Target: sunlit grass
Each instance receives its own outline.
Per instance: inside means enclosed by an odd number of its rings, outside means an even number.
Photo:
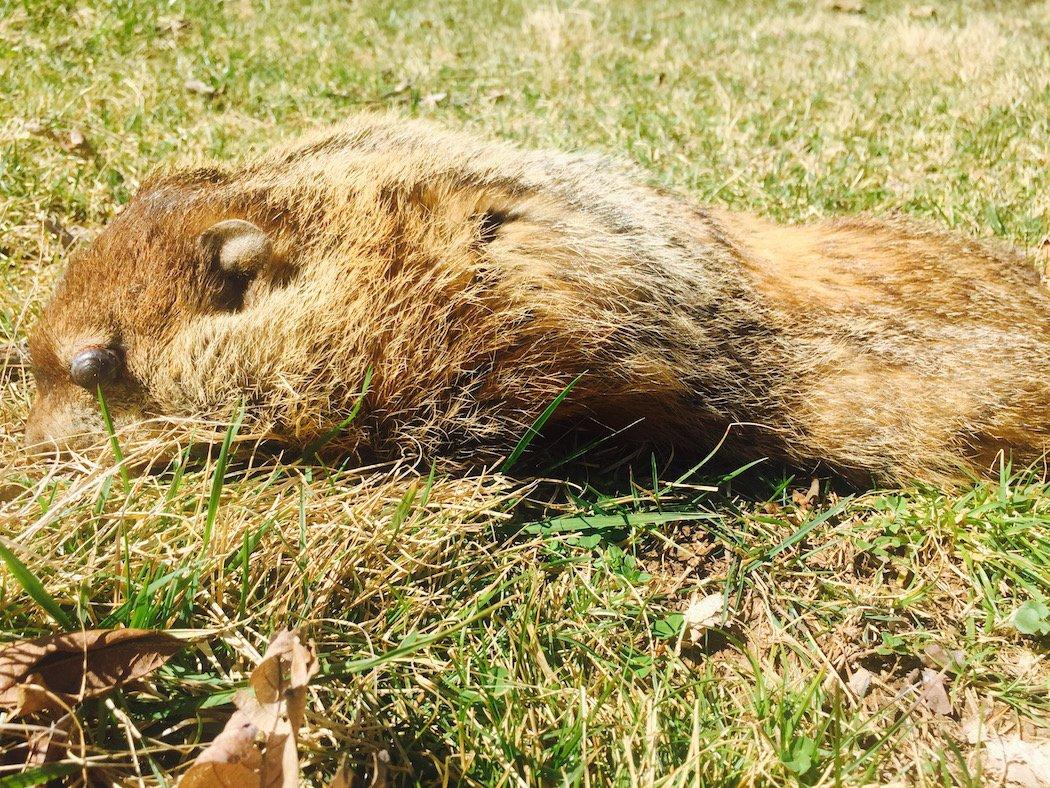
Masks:
[[[868,3],[860,15],[802,3],[583,3],[562,6],[482,3],[176,2],[0,4],[0,336],[13,350],[0,352],[0,536],[4,550],[0,626],[12,638],[83,626],[178,627],[212,631],[122,702],[144,738],[134,742],[101,703],[82,711],[91,756],[129,775],[135,750],[145,780],[171,774],[229,716],[229,702],[273,629],[299,625],[317,642],[323,665],[312,693],[303,755],[308,776],[320,782],[346,753],[358,774],[419,781],[716,784],[786,783],[980,783],[982,767],[964,724],[975,719],[1002,735],[1044,736],[1050,708],[1045,636],[1020,632],[1015,612],[1050,598],[1050,498],[1045,468],[1019,469],[954,492],[923,488],[843,493],[832,481],[785,477],[762,464],[733,479],[707,465],[683,477],[646,458],[615,474],[594,471],[579,456],[548,471],[556,480],[432,477],[427,467],[335,468],[254,454],[233,426],[225,434],[243,450],[202,456],[112,440],[125,463],[80,457],[57,466],[21,454],[20,434],[32,389],[19,344],[67,255],[62,243],[109,220],[159,162],[231,156],[362,109],[426,116],[534,145],[596,149],[636,161],[657,181],[703,200],[791,220],[838,213],[898,211],[1031,248],[1050,231],[1050,8],[1046,4]],[[681,614],[692,597],[718,593],[725,597],[725,622],[693,644],[682,631]],[[957,650],[945,682],[954,714],[935,716],[922,700],[914,672]],[[862,670],[871,674],[865,698],[850,683]],[[152,473],[120,475],[153,461]]]

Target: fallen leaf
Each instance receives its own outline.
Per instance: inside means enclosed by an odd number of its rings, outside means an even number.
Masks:
[[[75,127],[71,129],[64,135],[57,132],[47,124],[39,121],[31,121],[26,126],[27,131],[32,134],[45,137],[56,143],[64,150],[84,158],[89,158],[95,154],[95,150],[82,129]]]
[[[945,675],[940,671],[924,668],[921,675],[921,690],[923,699],[928,709],[935,714],[946,716],[951,715],[953,710],[945,686]]]
[[[67,633],[11,643],[0,648],[0,705],[18,715],[25,715],[44,709],[55,711],[89,697],[97,696],[145,676],[162,665],[185,645],[183,641],[164,631],[133,629],[114,629]]]
[[[1050,740],[1035,742],[1024,741],[1014,735],[1014,737],[994,739],[985,743],[982,761],[987,769],[1001,776],[1006,786],[1016,786],[1026,788],[1050,788]]]
[[[252,673],[251,684],[259,703],[263,705],[277,703],[283,698],[288,704],[288,715],[296,729],[301,727],[305,713],[306,687],[311,677],[316,674],[319,667],[312,649],[303,645],[296,633],[284,629],[273,637],[260,663]]]
[[[254,723],[267,734],[262,775],[264,785],[296,785],[298,773],[297,736],[305,718],[307,684],[319,667],[312,650],[304,646],[296,633],[284,629],[274,637],[264,654],[261,664],[252,672],[251,683],[259,707],[250,714]]]
[[[1017,788],[1050,788],[1050,739],[1043,738],[1032,741],[1024,740],[1015,735],[1003,736],[983,724],[975,717],[963,723],[962,730],[970,744],[983,745],[980,754],[981,764],[987,776],[995,779],[996,783]]]
[[[965,662],[965,655],[963,651],[959,650],[948,651],[941,644],[933,643],[926,646],[924,650],[925,661],[930,665],[940,670],[945,670],[956,674]]]
[[[216,95],[217,91],[214,87],[198,79],[191,79],[184,82],[184,87],[187,91],[207,97],[211,97]]]
[[[262,784],[258,773],[242,763],[210,762],[195,765],[185,774],[178,784],[181,788],[255,788]]]
[[[237,707],[223,731],[198,757],[180,781],[180,785],[201,788],[214,785],[283,787],[297,785],[299,773],[297,739],[305,718],[307,684],[319,667],[312,648],[303,644],[295,632],[284,630],[273,637],[262,659],[250,676],[250,689],[237,693],[233,701]]]
[[[248,716],[238,709],[232,716],[221,733],[199,754],[192,767],[184,774],[179,783],[182,788],[210,788],[214,786],[229,786],[233,788],[240,786],[256,786],[261,784],[261,774],[262,756],[256,742],[259,732]]]
[[[863,699],[867,694],[870,687],[873,675],[870,671],[860,666],[852,675],[848,682],[848,686],[857,698]]]
[[[447,92],[436,92],[438,93],[429,94],[421,98],[420,101],[421,105],[428,108],[433,108],[446,99],[448,95]]]
[[[66,714],[53,722],[45,729],[34,732],[28,739],[28,750],[25,762],[27,766],[35,766],[59,760],[65,756],[69,743],[69,734],[73,726],[73,714]]]
[[[818,498],[820,490],[820,483],[818,478],[814,478],[811,483],[808,489],[805,493],[799,490],[792,491],[792,497],[793,503],[802,508],[808,509],[813,501]]]
[[[352,783],[352,777],[345,756],[340,763],[340,765],[328,784],[328,788],[349,788]]]
[[[712,594],[700,599],[693,597],[683,614],[682,624],[688,642],[695,643],[702,637],[704,631],[720,623],[724,606],[723,596],[719,594]]]

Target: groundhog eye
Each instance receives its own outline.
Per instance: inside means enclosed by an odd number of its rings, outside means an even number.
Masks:
[[[70,372],[73,382],[77,385],[93,391],[99,384],[107,382],[114,377],[120,366],[120,356],[115,350],[104,347],[88,347],[76,353],[71,361]]]

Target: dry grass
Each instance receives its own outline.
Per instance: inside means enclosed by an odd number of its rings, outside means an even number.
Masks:
[[[839,498],[826,483],[807,501],[808,482],[756,469],[735,480],[704,469],[679,481],[665,473],[603,474],[580,464],[569,481],[438,478],[411,468],[329,469],[249,453],[216,479],[216,458],[187,455],[125,480],[109,460],[52,466],[26,459],[17,447],[32,385],[15,351],[0,359],[0,535],[72,618],[81,624],[208,628],[214,633],[120,702],[143,736],[136,740],[101,703],[81,713],[94,762],[159,783],[223,722],[229,698],[274,628],[299,624],[319,642],[323,668],[311,698],[305,771],[320,782],[346,752],[361,778],[480,783],[980,783],[984,777],[968,723],[1029,741],[1047,736],[1050,689],[1045,637],[1023,635],[1012,623],[1017,608],[1050,597],[1050,493],[1043,468],[951,492],[915,487]],[[532,144],[597,148],[635,159],[662,181],[706,200],[788,219],[854,211],[904,212],[1033,247],[1050,226],[1050,4],[870,3],[860,15],[800,4],[591,3],[523,6],[477,2],[218,4],[179,1],[0,4],[0,339],[16,348],[66,256],[56,228],[92,230],[107,221],[157,162],[206,155],[227,157],[366,106],[440,118]],[[49,632],[55,624],[6,572],[0,599],[0,625],[10,638]],[[677,615],[693,595],[724,594],[726,622],[696,643],[686,641]],[[931,712],[915,676],[957,650],[944,674],[952,715]],[[865,698],[854,692],[861,669],[872,675]],[[126,447],[134,460],[158,454],[149,447]],[[185,89],[191,78],[211,87],[212,96]]]

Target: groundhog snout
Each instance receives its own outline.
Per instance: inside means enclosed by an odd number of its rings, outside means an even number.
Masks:
[[[28,453],[40,456],[84,451],[103,443],[106,437],[105,426],[100,414],[77,402],[64,402],[54,397],[38,396],[31,409],[25,427],[24,445]]]

